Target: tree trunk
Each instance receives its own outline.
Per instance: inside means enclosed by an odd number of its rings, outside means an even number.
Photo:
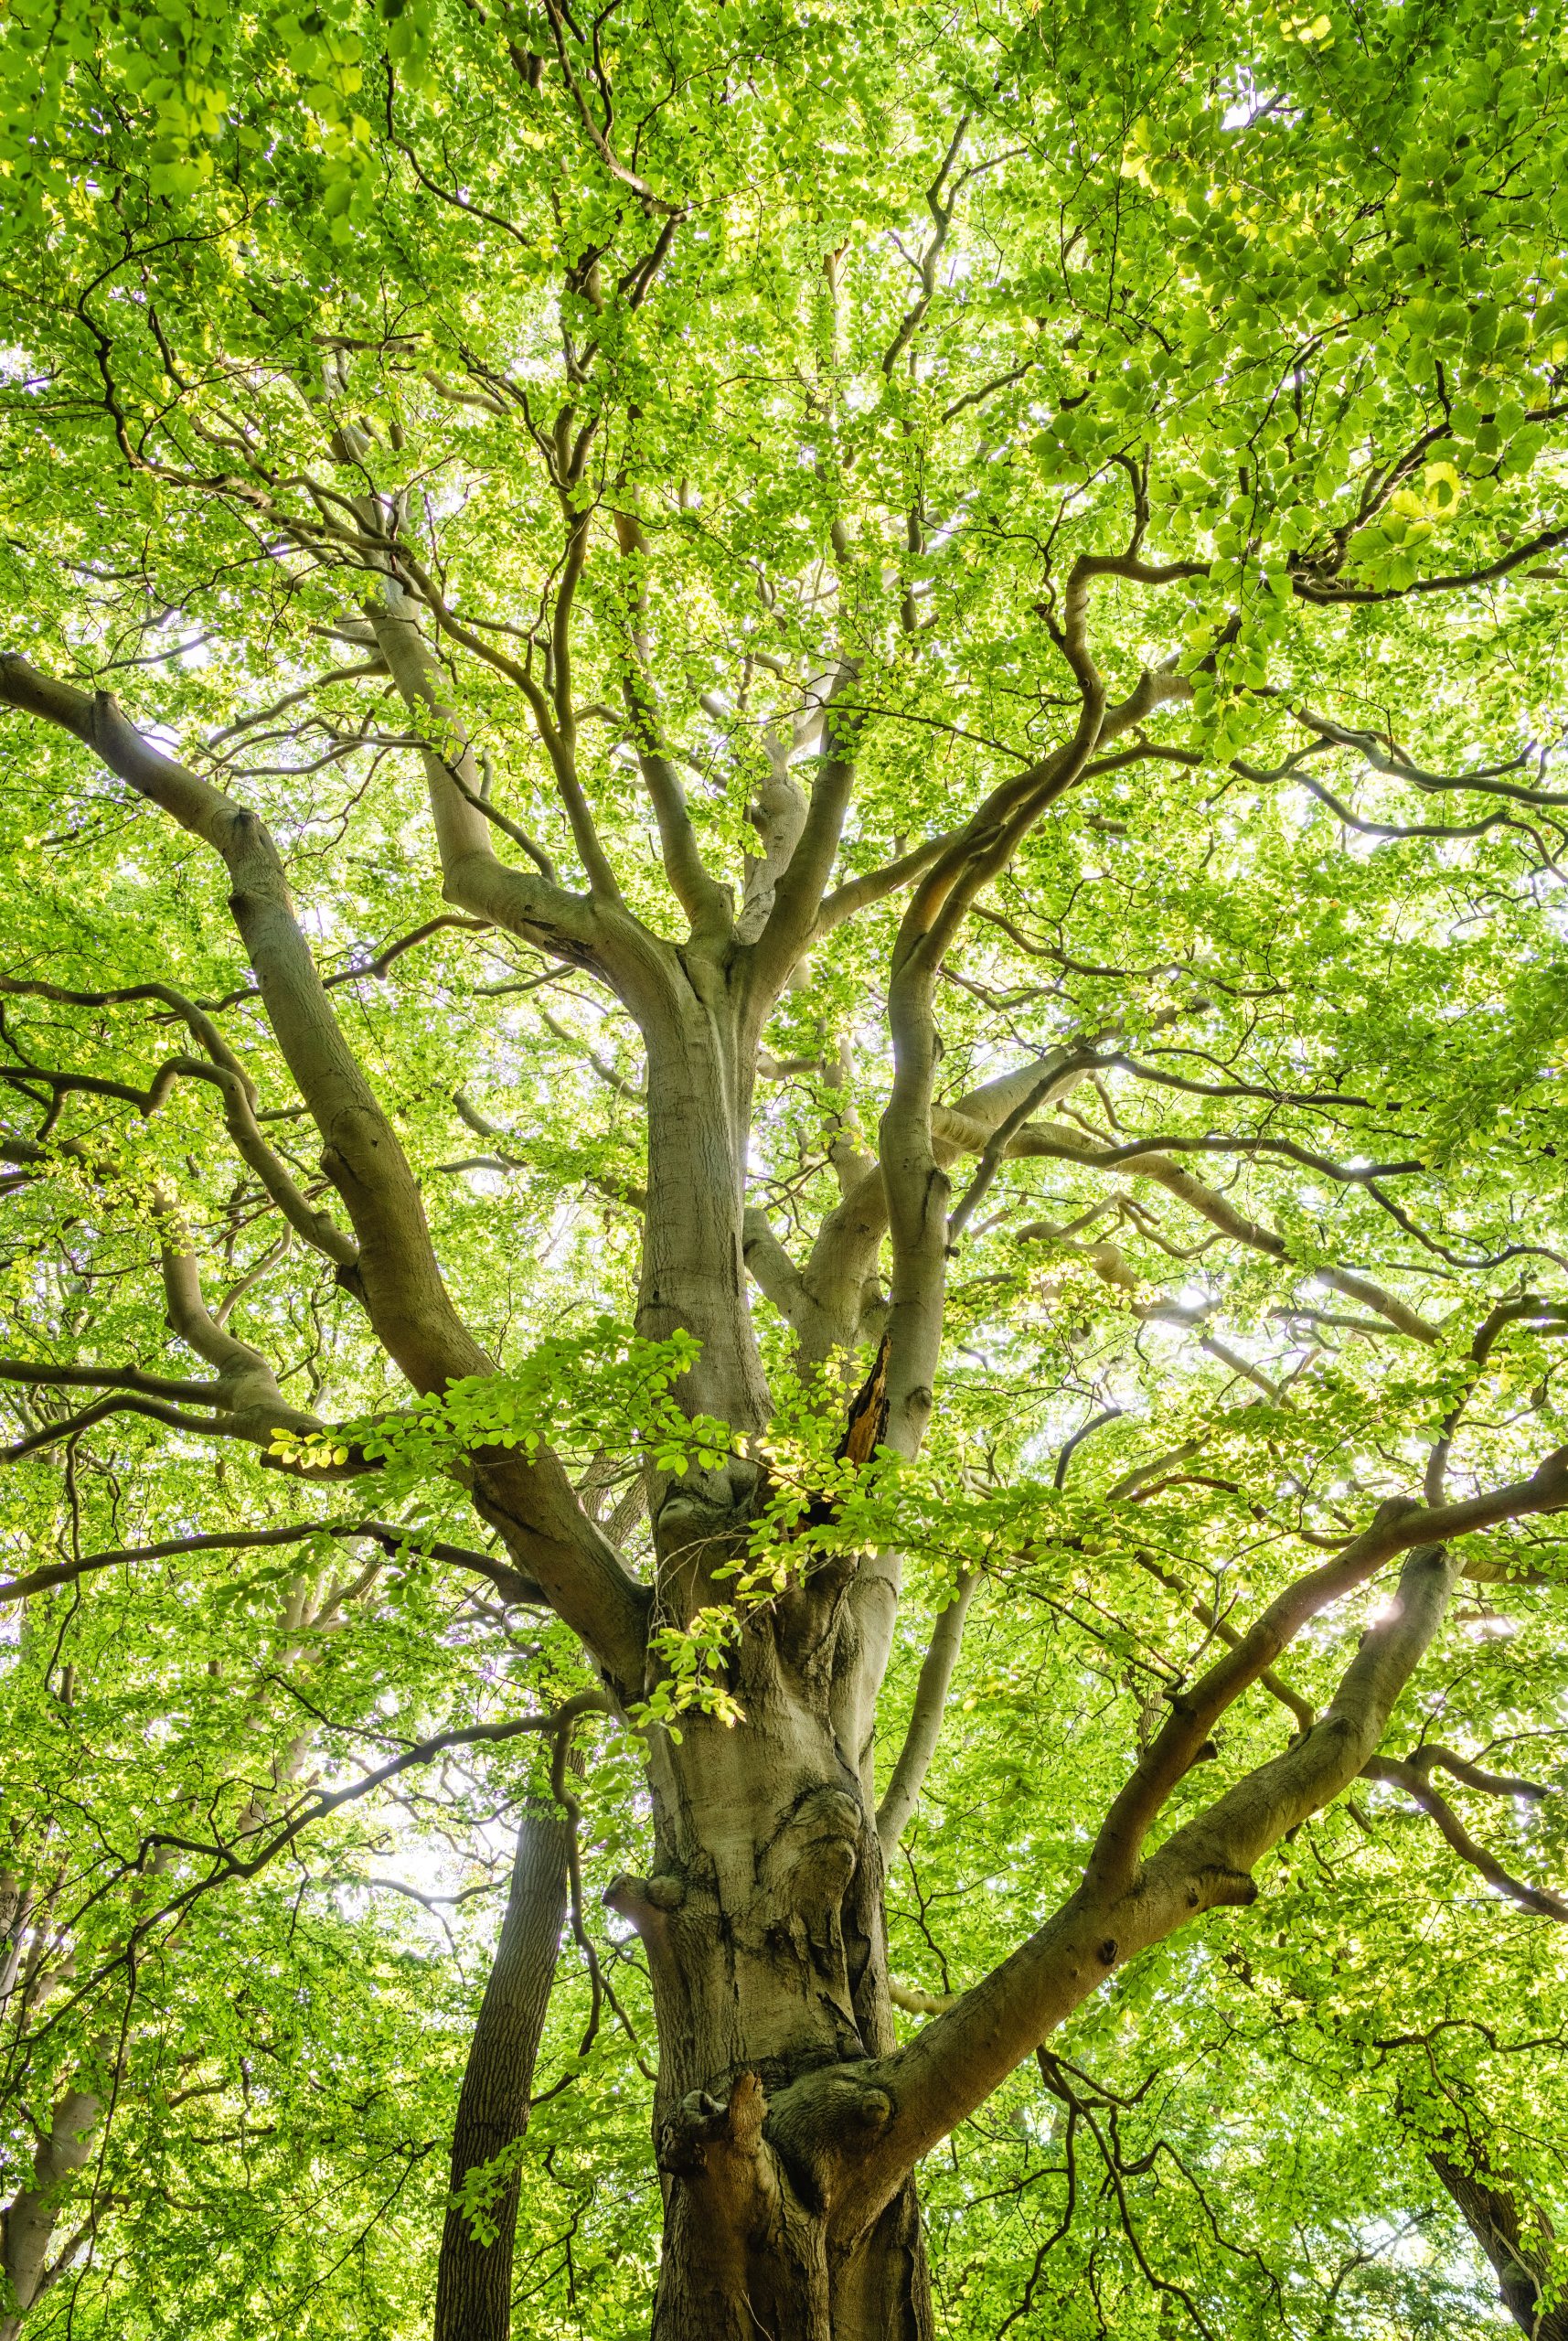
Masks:
[[[762,2100],[752,2106],[743,2088],[709,2124],[692,2165],[672,2180],[652,2341],[932,2341],[934,2330],[917,2198],[911,2180],[852,2254],[835,2250],[821,2211],[787,2179],[777,2155],[754,2135]]]
[[[27,2313],[48,2290],[61,2262],[50,2267],[48,2256],[59,2223],[63,2198],[70,2180],[89,2161],[102,2108],[98,2094],[86,2089],[70,2089],[54,2104],[48,2133],[41,2138],[35,2156],[33,2184],[22,2189],[0,2215],[0,2272],[5,2283],[0,2294],[0,2341],[17,2341]]]
[[[861,1645],[848,1593],[853,1566],[824,1562],[742,1619],[727,1683],[745,1718],[732,1728],[700,1713],[647,1735],[656,1853],[651,1876],[617,1879],[607,1899],[639,1929],[648,1956],[660,2053],[654,2123],[666,2218],[653,2334],[660,2341],[925,2341],[933,2330],[918,2206],[911,2180],[860,2233],[835,2217],[859,2146],[887,2122],[891,2101],[859,2078],[865,2062],[893,2048],[868,1707],[875,1656]],[[649,1174],[638,1329],[656,1339],[680,1325],[703,1343],[682,1399],[729,1422],[741,1439],[772,1413],[746,1299],[742,1214],[753,1053],[716,961],[687,950],[665,1014],[647,1021]],[[734,1593],[724,1566],[741,1555],[761,1484],[758,1467],[739,1453],[726,1466],[649,1489],[663,1613],[673,1624]],[[809,2103],[784,2094],[810,2075]]]
[[[1544,2302],[1558,2255],[1552,2225],[1541,2206],[1529,2200],[1493,2148],[1491,2128],[1478,2098],[1467,2085],[1437,2082],[1421,2072],[1406,2072],[1401,2079],[1396,2101],[1400,2120],[1445,2189],[1498,2278],[1500,2302],[1531,2341],[1568,2341],[1568,2296],[1561,2291],[1550,2306]]]
[[[928,2341],[933,2326],[917,2202],[910,2181],[865,2234],[842,2232],[834,2212],[859,2149],[886,2123],[891,2101],[859,2077],[863,2063],[893,2047],[884,1938],[881,1861],[865,1751],[840,1742],[832,1719],[855,1708],[835,1692],[856,1660],[847,1603],[818,1577],[746,1621],[731,1681],[747,1720],[731,1730],[705,1716],[683,1718],[683,1740],[651,1734],[656,1861],[649,1878],[620,1878],[608,1897],[639,1929],[648,1953],[661,2047],[655,2126],[667,2213],[653,2335],[662,2341]],[[816,2076],[809,2104],[770,2111],[770,2101],[804,2075]]]
[[[1553,2257],[1551,2226],[1534,2207],[1522,2207],[1515,2191],[1487,2169],[1483,2155],[1469,2150],[1470,2143],[1457,2130],[1450,2138],[1448,2152],[1429,2151],[1428,2160],[1497,2273],[1501,2302],[1531,2341],[1568,2341],[1568,2295],[1560,2290],[1552,2305],[1543,2303]]]
[[[453,2194],[472,2169],[492,2162],[525,2135],[530,2110],[531,2088],[567,1905],[567,1822],[558,1809],[526,1812],[519,1829],[507,1903],[496,1955],[472,2041],[456,2115],[451,2165]],[[471,2218],[454,2202],[447,2209],[440,2252],[434,2330],[435,2341],[508,2341],[514,2244],[520,2175],[514,2164],[485,2207],[486,2224],[496,2231],[488,2242],[475,2237]]]

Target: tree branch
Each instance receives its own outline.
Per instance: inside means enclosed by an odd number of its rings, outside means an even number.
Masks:
[[[841,657],[823,709],[821,754],[797,841],[775,883],[772,909],[752,947],[747,984],[755,1014],[772,1003],[817,925],[856,778],[856,752],[865,716],[847,697],[859,676],[859,661]]]
[[[411,1550],[444,1565],[467,1570],[489,1579],[507,1600],[521,1606],[547,1606],[541,1589],[525,1576],[491,1555],[426,1537],[421,1530],[375,1519],[353,1519],[301,1523],[275,1528],[199,1534],[144,1545],[112,1548],[40,1566],[19,1577],[0,1581],[0,1606],[11,1603],[103,1569],[207,1553],[289,1546],[323,1534],[340,1539],[362,1536],[375,1541],[392,1557]]]
[[[950,1688],[959,1656],[966,1613],[978,1578],[973,1572],[959,1571],[954,1599],[938,1614],[918,1679],[914,1703],[905,1739],[877,1811],[876,1824],[885,1863],[890,1861],[913,1812],[928,1768],[936,1749]]]
[[[1533,1887],[1513,1876],[1470,1836],[1446,1800],[1433,1788],[1424,1766],[1375,1755],[1362,1768],[1363,1777],[1402,1788],[1436,1824],[1445,1840],[1458,1857],[1478,1872],[1494,1888],[1529,1911],[1568,1925],[1568,1900],[1544,1888]]]
[[[1290,1261],[1291,1254],[1282,1236],[1245,1216],[1224,1197],[1180,1168],[1167,1155],[1137,1140],[1123,1148],[1096,1148],[1063,1124],[1029,1123],[1012,1140],[1011,1152],[1018,1157],[1036,1155],[1076,1162],[1086,1167],[1123,1170],[1134,1176],[1151,1178],[1226,1235],[1280,1261]],[[1439,1331],[1405,1303],[1368,1278],[1345,1270],[1319,1267],[1313,1272],[1322,1283],[1373,1309],[1402,1332],[1426,1344],[1437,1343]],[[956,1136],[956,1116],[946,1116],[941,1126]]]
[[[967,2114],[1116,1966],[1206,1910],[1255,1899],[1251,1869],[1286,1831],[1340,1794],[1372,1757],[1396,1700],[1438,1630],[1463,1566],[1450,1541],[1505,1520],[1568,1505],[1568,1448],[1547,1457],[1531,1479],[1443,1508],[1392,1502],[1338,1557],[1285,1589],[1239,1643],[1174,1702],[1174,1711],[1107,1813],[1079,1888],[1028,1941],[898,2052],[861,2068],[862,2084],[891,2098],[892,2111],[869,2151],[848,2170],[833,2216],[852,2234],[878,2214],[911,2165]],[[1407,1555],[1395,1596],[1362,1639],[1325,1715],[1284,1754],[1249,1773],[1140,1864],[1139,1853],[1149,1826],[1223,1713],[1309,1619],[1401,1554]],[[814,2083],[809,2076],[786,2092],[785,2123],[809,2119]]]
[[[633,511],[618,510],[614,515],[617,538],[628,580],[625,646],[623,667],[623,689],[642,774],[659,829],[663,864],[668,883],[688,920],[693,937],[718,941],[730,934],[734,921],[731,890],[711,875],[701,858],[682,786],[661,734],[645,625],[647,600],[646,579],[651,556],[640,521]]]
[[[293,1228],[313,1247],[343,1269],[356,1267],[358,1247],[327,1213],[315,1209],[300,1191],[282,1159],[269,1144],[256,1118],[257,1091],[207,1010],[165,983],[151,983],[101,992],[72,989],[39,979],[0,977],[0,994],[41,998],[76,1006],[97,1007],[155,999],[185,1021],[210,1062],[178,1055],[165,1062],[144,1091],[138,1093],[133,1085],[112,1084],[113,1094],[123,1094],[148,1119],[159,1109],[176,1078],[201,1079],[219,1088],[227,1129],[237,1151]],[[58,1087],[69,1083],[88,1084],[92,1076],[40,1075]]]
[[[416,1180],[388,1119],[339,1028],[295,914],[276,847],[260,818],[142,738],[106,693],[90,697],[7,654],[0,657],[0,700],[76,736],[134,789],[220,855],[231,879],[230,903],[280,1047],[324,1141],[323,1167],[344,1200],[360,1245],[357,1262],[339,1272],[364,1301],[378,1337],[416,1391],[443,1391],[453,1380],[494,1373],[494,1363],[457,1314],[435,1256]],[[558,1459],[544,1449],[532,1461],[515,1450],[475,1459],[473,1493],[482,1512],[517,1548],[557,1610],[622,1684],[640,1683],[648,1598],[582,1509]],[[461,860],[473,864],[472,833],[460,825],[478,818],[456,795],[436,793],[449,832],[455,824]],[[511,874],[518,887],[537,888],[543,882]],[[496,905],[482,913],[507,925]],[[574,903],[573,919],[590,914]]]
[[[368,606],[368,623],[405,705],[430,722],[431,734],[421,752],[447,900],[573,964],[598,967],[605,940],[595,901],[572,895],[541,872],[528,873],[503,864],[494,851],[479,766],[462,721],[443,696],[439,670],[420,630],[413,603],[400,580],[389,572],[383,579],[381,600]],[[548,725],[546,741],[579,849],[594,895],[618,903],[619,889],[589,818],[569,759],[552,726]],[[523,668],[507,660],[506,670],[533,703],[539,693]],[[417,565],[404,553],[403,565],[417,572]]]

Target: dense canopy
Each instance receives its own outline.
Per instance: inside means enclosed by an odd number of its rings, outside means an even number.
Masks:
[[[1568,18],[1481,0],[1027,0],[1003,9],[844,0],[5,0],[0,11],[0,2341],[626,2336],[669,2341],[1568,2336]]]

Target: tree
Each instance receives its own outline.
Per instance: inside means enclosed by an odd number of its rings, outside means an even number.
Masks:
[[[550,1746],[560,1791],[574,1723],[607,1712],[597,1760],[641,1766],[645,1853],[605,1890],[616,1944],[637,1939],[656,2032],[659,2341],[932,2333],[916,2171],[1033,2058],[1132,2223],[1115,2135],[1051,2043],[1110,1983],[1149,2015],[1164,1944],[1253,1943],[1267,1886],[1303,1989],[1335,1908],[1287,1887],[1294,1839],[1350,1795],[1409,1896],[1490,1889],[1486,1918],[1537,1945],[1565,1915],[1541,1827],[1562,1740],[1563,1286],[1562,654],[1564,67],[1553,22],[1478,5],[1296,16],[1225,1],[944,19],[916,9],[387,6],[93,12],[27,3],[7,16],[6,707],[16,869],[4,976],[16,1522],[59,1555],[14,1572],[14,1603],[92,1597],[144,1562],[273,1550],[309,1634],[332,1549],[369,1557],[330,1705],[272,1666],[324,1732],[419,1726],[358,1781],[290,1794],[314,1738],[201,1828],[194,1785],[72,1921],[73,2009],[121,1979],[121,2039],[91,2051],[111,2094],[135,2085],[129,1983],[187,1910],[453,1748]],[[984,1758],[973,1846],[1008,1845],[959,1977],[924,1969],[923,1790]],[[109,2101],[73,2068],[6,2229],[18,2313],[37,2299]],[[521,2098],[461,2207],[509,2219]],[[1514,2175],[1435,2144],[1455,2199]],[[572,1931],[605,2003],[571,1835]],[[1136,2249],[1161,2315],[1204,2314]],[[484,1712],[515,1659],[543,1695]],[[18,1908],[48,1869],[32,1841],[12,1857]],[[1496,1748],[1535,1737],[1528,1779],[1494,1771]],[[63,2037],[31,2002],[15,2053]],[[1553,2300],[1545,2200],[1531,2282]]]
[[[532,2085],[568,1898],[570,1847],[564,1813],[527,1813],[519,1829],[506,1913],[469,2053],[453,2133],[451,2175],[454,2196],[443,2224],[436,2311],[436,2334],[444,2337],[508,2331],[512,2289],[512,2255],[520,2178],[515,2157],[505,2169],[505,2189],[481,2229],[466,2213],[462,2192],[472,2170],[493,2173],[526,2133],[531,2111]]]

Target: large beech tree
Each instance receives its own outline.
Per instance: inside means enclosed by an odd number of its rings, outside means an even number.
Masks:
[[[223,1987],[192,1935],[443,1762],[511,1749],[512,1899],[462,2100],[437,2329],[502,2333],[533,2072],[561,1926],[602,2040],[636,2035],[647,2219],[663,2218],[651,2325],[659,2341],[910,2341],[934,2332],[921,2165],[1031,2074],[1067,2158],[1097,2151],[1157,2328],[1232,2329],[1139,2239],[1116,2090],[1072,2059],[1108,1993],[1156,2066],[1224,2002],[1269,2027],[1338,2018],[1424,2218],[1451,2199],[1524,2330],[1554,2332],[1552,2128],[1497,2106],[1444,2044],[1516,1998],[1546,2097],[1563,1902],[1551,1790],[1563,1758],[1566,1328],[1562,576],[1568,526],[1568,70],[1558,14],[1458,5],[931,8],[325,0],[308,7],[14,1],[5,17],[5,814],[15,876],[1,952],[15,1683],[41,1754],[7,1788],[8,2051],[18,2093],[2,2330],[30,2333],[134,2251],[133,2179],[105,2179],[114,2132],[152,2090],[148,1994]],[[1101,2262],[1057,2284],[1043,2228],[991,2325],[1105,2331]],[[1376,1878],[1379,2004],[1352,1978]],[[1246,2294],[1252,2263],[1215,2229],[1210,2278]],[[1320,2074],[1302,2122],[1354,2121]],[[940,2275],[944,2330],[969,2314],[956,2264]]]

